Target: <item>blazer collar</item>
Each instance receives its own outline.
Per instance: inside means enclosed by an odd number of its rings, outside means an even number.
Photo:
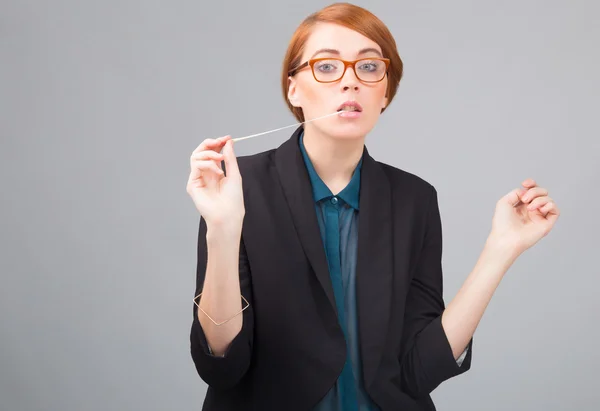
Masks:
[[[390,312],[394,263],[393,257],[392,212],[392,200],[390,182],[383,167],[371,157],[365,146],[363,154],[360,178],[359,218],[356,278],[357,290],[357,308],[364,379],[366,387],[373,381],[384,349]],[[337,324],[338,320],[334,294],[328,270],[326,256],[320,233],[315,209],[310,177],[300,149],[299,139],[304,127],[300,126],[275,152],[275,164],[299,239],[316,276],[324,295],[317,293],[314,297],[327,324]]]
[[[312,187],[314,201],[318,202],[324,199],[332,197],[334,195],[317,173],[304,145],[303,138],[304,132],[301,130],[299,138],[299,146],[305,163]],[[359,162],[355,169],[351,179],[347,186],[336,195],[346,203],[355,210],[359,210],[360,180],[361,176],[360,176],[362,161],[362,156]]]

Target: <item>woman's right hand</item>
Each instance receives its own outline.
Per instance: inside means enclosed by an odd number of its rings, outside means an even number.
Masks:
[[[223,223],[241,224],[245,213],[242,185],[242,181],[233,147],[231,136],[226,136],[215,139],[206,139],[193,151],[190,161],[191,170],[186,189],[202,217],[206,220],[207,224],[219,225]],[[221,161],[225,162],[227,176],[225,176],[221,165]]]

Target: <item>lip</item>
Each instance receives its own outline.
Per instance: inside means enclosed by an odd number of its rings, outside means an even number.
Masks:
[[[363,110],[362,106],[356,101],[350,100],[348,100],[338,106],[337,110],[340,111],[341,111],[344,106],[352,106],[356,108],[358,112],[362,112]],[[343,112],[346,113],[353,113],[351,112]]]
[[[343,110],[339,112],[338,117],[353,119],[361,118],[362,112],[358,111],[343,111]]]

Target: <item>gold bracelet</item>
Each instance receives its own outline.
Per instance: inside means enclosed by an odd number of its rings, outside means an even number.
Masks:
[[[202,292],[198,295],[194,298],[194,302],[198,308],[200,310],[217,326],[223,325],[240,314],[249,307],[249,303],[245,298],[242,294],[241,297],[246,303],[246,306],[244,307],[237,313],[228,319],[224,321],[219,323],[217,322],[208,315],[200,306],[196,301],[202,294]]]

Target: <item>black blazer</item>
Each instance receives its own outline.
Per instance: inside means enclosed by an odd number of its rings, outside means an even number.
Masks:
[[[309,411],[328,392],[341,372],[346,358],[345,340],[338,320],[325,252],[319,230],[309,177],[298,144],[301,127],[277,149],[237,158],[242,177],[246,213],[243,225],[239,260],[241,289],[250,306],[243,313],[243,328],[232,342],[224,358],[211,356],[194,306],[190,337],[192,358],[199,375],[209,386],[203,407],[204,411],[254,410]],[[472,356],[472,340],[462,366],[458,367],[441,324],[441,315],[445,307],[442,295],[442,230],[436,189],[418,176],[373,160],[365,147],[361,175],[359,233],[357,256],[357,304],[363,373],[366,390],[383,411],[435,410],[430,394],[441,382],[469,370]],[[202,218],[199,225],[196,295],[202,290],[207,261],[206,224]]]

